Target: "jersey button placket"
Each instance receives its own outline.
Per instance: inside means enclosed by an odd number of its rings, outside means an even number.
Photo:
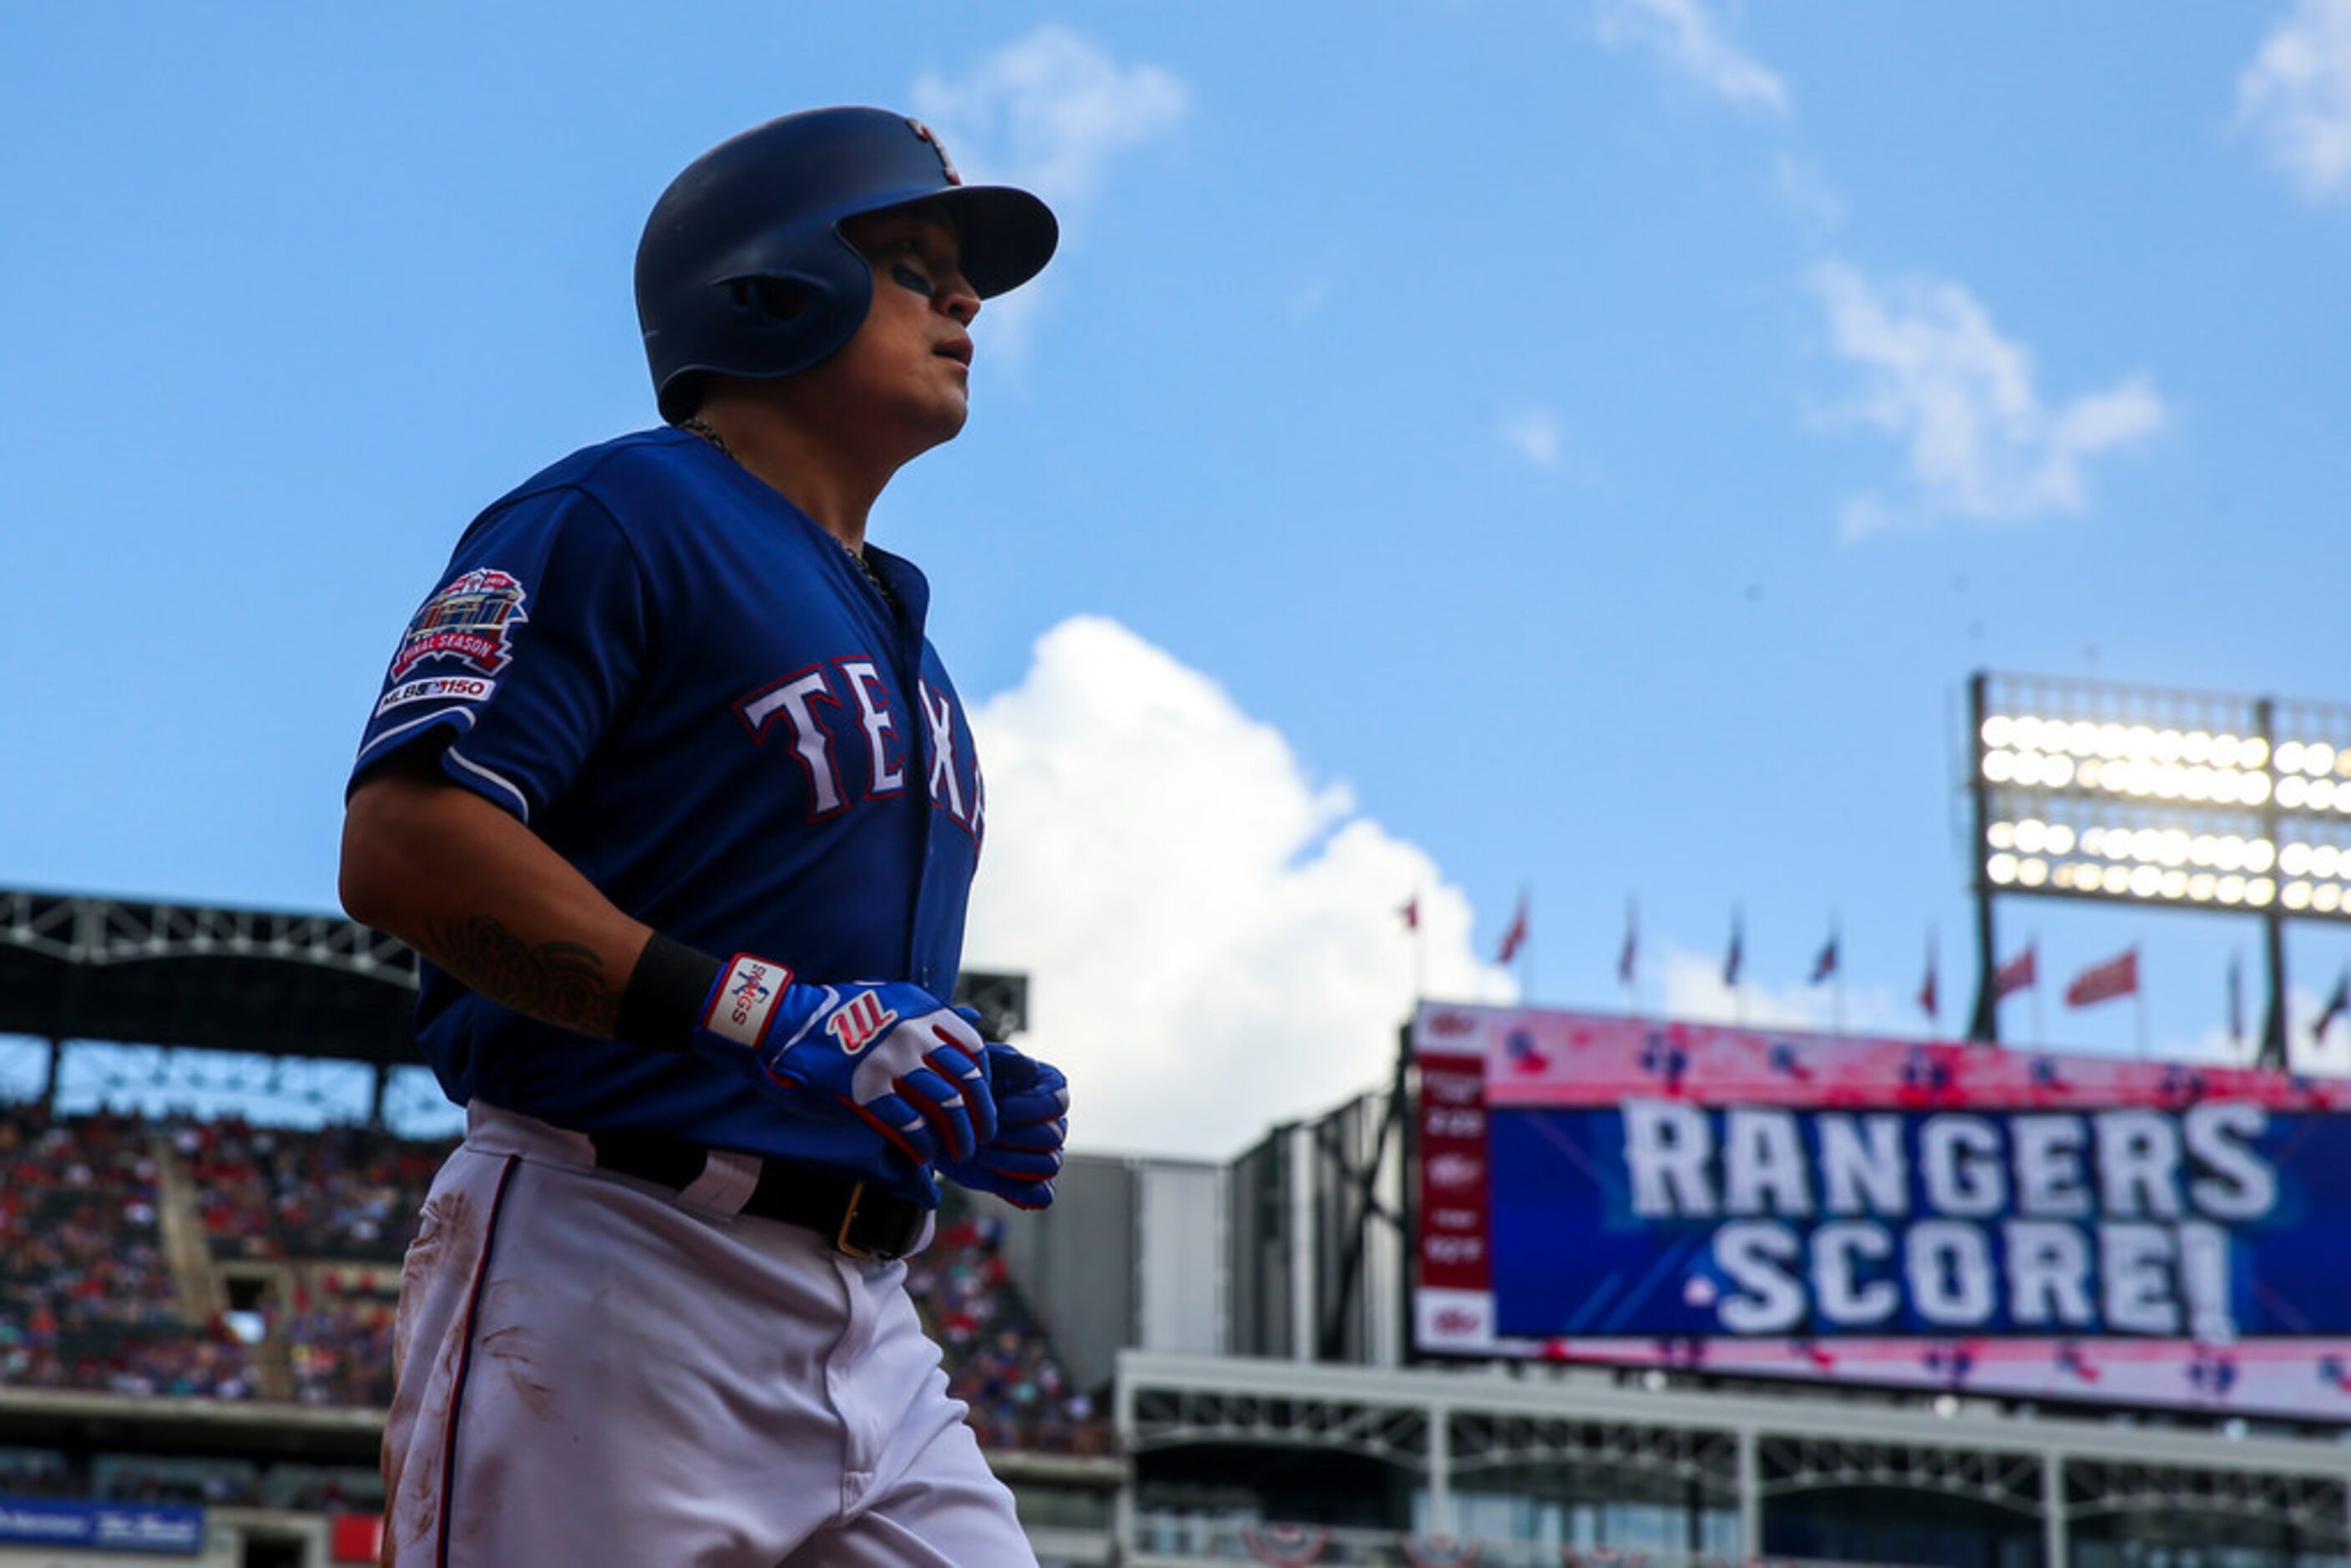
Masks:
[[[924,784],[921,820],[920,868],[907,937],[906,967],[917,984],[927,989],[935,988],[939,977],[932,973],[926,956],[930,944],[925,940],[925,915],[933,902],[939,807],[930,793],[937,759],[926,711],[915,722],[916,753],[920,759]],[[927,708],[926,687],[921,678],[924,669],[923,651],[919,638],[914,638],[911,649],[900,646],[901,674],[910,664],[917,678],[904,685],[918,708]]]

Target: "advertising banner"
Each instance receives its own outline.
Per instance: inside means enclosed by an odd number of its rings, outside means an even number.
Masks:
[[[329,1559],[336,1563],[372,1564],[381,1562],[383,1546],[383,1518],[380,1515],[336,1515],[330,1521]]]
[[[2265,1072],[1907,1041],[1665,1023],[1628,1017],[1426,1004],[1415,1021],[1418,1101],[1416,1343],[1424,1353],[1550,1357],[1942,1387],[2016,1396],[2182,1406],[2351,1420],[2351,1083]]]
[[[161,1555],[194,1555],[202,1550],[204,1538],[204,1510],[193,1507],[137,1505],[50,1499],[0,1499],[0,1544],[49,1547],[79,1547]]]

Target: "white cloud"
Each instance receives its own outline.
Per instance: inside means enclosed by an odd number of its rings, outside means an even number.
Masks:
[[[1054,208],[1066,237],[1100,191],[1118,156],[1172,131],[1188,110],[1189,89],[1175,73],[1148,62],[1124,67],[1075,31],[1049,23],[981,61],[969,74],[952,79],[930,72],[918,76],[912,93],[916,113],[937,131],[967,182],[1008,183],[1032,190]],[[1034,284],[989,304],[995,341],[1019,347],[1040,295]]]
[[[1698,0],[1597,0],[1596,18],[1600,40],[1613,47],[1633,43],[1649,49],[1668,66],[1731,104],[1777,114],[1788,113],[1791,100],[1781,77],[1731,44],[1724,36],[1714,15]]]
[[[1747,984],[1737,996],[1721,979],[1721,956],[1695,953],[1667,945],[1661,958],[1662,1017],[1696,1022],[1827,1034],[1835,1024],[1836,999],[1829,986]],[[1929,1030],[1913,998],[1895,988],[1848,986],[1843,1003],[1844,1034],[1901,1039],[1959,1039],[1965,1032],[1974,981],[1970,973],[1948,974],[1940,1030]],[[2175,1034],[2167,1030],[2149,1044],[2148,1059],[2213,1066],[2251,1066],[2257,1051],[2265,1002],[2257,973],[2246,975],[2245,1021],[2250,1038],[2234,1041],[2221,1026]],[[2351,1022],[2337,1021],[2322,1041],[2314,1032],[2326,1004],[2326,994],[2297,987],[2288,988],[2289,1059],[2294,1071],[2326,1077],[2351,1076]],[[2043,971],[2043,984],[2052,988],[2043,1005],[2049,1038],[2037,1042],[2031,1037],[2025,1001],[2011,1002],[2003,1022],[2011,1046],[2092,1055],[2118,1054],[2066,1036],[2073,1013],[2062,1002],[2064,978]]]
[[[2351,1023],[2336,1021],[2323,1039],[2316,1036],[2316,1027],[2325,1010],[2333,987],[2314,991],[2290,983],[2287,992],[2288,1063],[2294,1071],[2330,1077],[2351,1075]],[[2266,986],[2257,966],[2249,965],[2245,973],[2244,1021],[2247,1033],[2243,1040],[2232,1040],[2225,1028],[2214,1026],[2188,1040],[2159,1040],[2154,1048],[2157,1057],[2248,1067],[2258,1053],[2267,1005]]]
[[[1722,957],[1703,956],[1668,946],[1662,955],[1663,1016],[1689,1021],[1829,1033],[1837,1025],[1840,1002],[1844,1032],[1922,1038],[1930,1032],[1914,1003],[1887,988],[1846,986],[1842,999],[1830,981],[1815,986],[1795,981],[1779,988],[1750,981],[1735,991],[1722,980]]]
[[[1504,442],[1531,464],[1542,467],[1558,467],[1562,455],[1562,429],[1556,415],[1545,409],[1530,409],[1503,420],[1497,432]]]
[[[1905,443],[1915,504],[1907,507],[1868,496],[1846,504],[1843,528],[1849,538],[1908,518],[1922,521],[1936,515],[2011,520],[2080,510],[2086,502],[2085,465],[2094,456],[2140,443],[2164,426],[2168,409],[2144,377],[2129,376],[2105,391],[2083,394],[2053,410],[2036,390],[2031,350],[2001,334],[1981,305],[1960,285],[1928,277],[1875,283],[1846,264],[1831,260],[1812,269],[1810,281],[1826,310],[1834,350],[1862,370],[1862,390],[1840,413]]]
[[[2351,0],[2295,0],[2290,14],[2271,31],[2236,81],[2239,122],[2254,127],[2267,144],[2272,160],[2288,174],[2305,196],[2314,201],[2351,192]]]
[[[1072,1081],[1072,1144],[1100,1149],[1226,1157],[1277,1122],[1315,1113],[1386,1081],[1414,990],[1414,945],[1396,912],[1417,893],[1429,994],[1500,1001],[1514,995],[1509,977],[1473,956],[1471,907],[1426,852],[1358,813],[1343,786],[1314,784],[1280,733],[1243,713],[1216,684],[1112,621],[1081,616],[1046,632],[1020,685],[979,705],[972,717],[987,773],[988,834],[971,912],[967,963],[1031,975],[1031,1031],[1019,1043],[1064,1068]]]
[[[2314,1034],[2332,995],[2306,990],[2288,985],[2288,1061],[2294,1071],[2335,1076],[2351,1075],[2351,1026],[2337,1020],[2322,1040]],[[2249,977],[2247,1006],[2249,1032],[2258,1039],[2263,1021],[2260,981]],[[2243,1053],[2249,1057],[2253,1051],[2249,1044]]]

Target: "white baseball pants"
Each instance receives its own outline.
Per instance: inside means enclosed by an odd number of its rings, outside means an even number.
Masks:
[[[800,1227],[727,1214],[632,1178],[597,1171],[587,1138],[476,1103],[466,1138],[436,1176],[404,1267],[396,1332],[397,1388],[385,1435],[386,1565],[417,1568],[1036,1568],[1007,1490],[989,1471],[904,1288],[904,1264],[853,1261]]]

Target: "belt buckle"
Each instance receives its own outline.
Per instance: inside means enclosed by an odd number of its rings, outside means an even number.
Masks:
[[[910,1238],[890,1244],[862,1245],[852,1239],[852,1231],[856,1226],[863,1200],[867,1194],[867,1184],[861,1182],[852,1186],[833,1242],[836,1250],[853,1260],[889,1261],[904,1257]]]

